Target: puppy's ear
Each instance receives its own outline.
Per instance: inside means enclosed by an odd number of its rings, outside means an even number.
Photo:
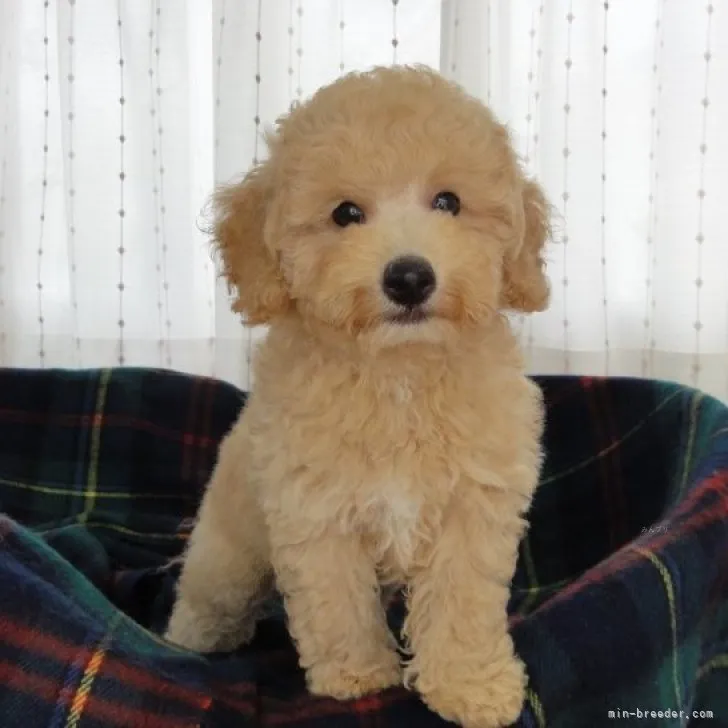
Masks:
[[[540,187],[532,181],[525,181],[522,192],[523,220],[521,243],[513,252],[508,254],[504,262],[503,283],[501,305],[505,308],[526,313],[542,311],[547,307],[550,293],[548,280],[545,273],[544,248],[550,236],[549,206]]]
[[[232,309],[242,314],[246,322],[252,325],[263,324],[287,310],[290,302],[282,276],[274,255],[263,241],[267,214],[271,201],[271,187],[267,168],[263,165],[254,169],[239,183],[221,187],[211,200],[214,216],[212,230],[214,248],[220,253],[223,265],[223,274],[227,280],[229,291],[236,293]]]

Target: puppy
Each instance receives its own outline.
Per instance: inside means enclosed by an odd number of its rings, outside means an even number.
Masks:
[[[417,690],[433,710],[470,728],[501,726],[515,721],[522,707],[526,677],[507,630],[506,605],[527,509],[539,476],[542,405],[539,389],[525,377],[522,358],[503,312],[543,310],[549,297],[542,253],[548,234],[548,208],[540,188],[523,175],[505,129],[480,102],[430,70],[400,66],[346,75],[290,111],[267,137],[270,155],[239,183],[221,189],[214,198],[214,235],[235,300],[234,307],[250,323],[270,326],[254,362],[255,384],[248,405],[224,441],[187,550],[167,639],[195,651],[230,650],[252,638],[256,608],[273,583],[281,591],[310,692],[345,700],[403,682]],[[411,658],[402,666],[379,599],[383,585],[405,585],[408,611],[403,633]]]

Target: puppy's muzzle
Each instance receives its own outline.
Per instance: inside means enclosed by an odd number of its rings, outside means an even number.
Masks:
[[[394,303],[404,307],[411,308],[425,303],[432,294],[436,286],[436,278],[434,270],[428,261],[418,256],[403,256],[390,261],[385,268],[382,279],[382,288],[388,299]]]

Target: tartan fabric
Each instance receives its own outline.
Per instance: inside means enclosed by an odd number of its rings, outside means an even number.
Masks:
[[[431,728],[446,724],[403,688],[344,704],[308,696],[279,608],[260,624],[254,644],[231,655],[197,656],[167,645],[157,636],[169,613],[176,570],[167,564],[181,549],[220,441],[246,400],[243,394],[222,382],[155,370],[122,369],[80,372],[0,370],[0,547],[0,727],[5,728],[129,726],[163,728],[194,726],[400,727]],[[546,465],[522,549],[511,602],[513,636],[530,674],[529,696],[518,724],[524,728],[648,725],[728,726],[728,409],[718,401],[679,385],[624,379],[540,377],[547,404]],[[401,620],[401,602],[393,606],[392,623]],[[684,718],[657,716],[665,711],[683,711]],[[693,711],[712,711],[713,719],[693,717]]]

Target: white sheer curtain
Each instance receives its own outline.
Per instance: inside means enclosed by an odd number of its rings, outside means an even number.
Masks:
[[[210,374],[249,386],[248,353],[259,332],[249,332],[229,313],[227,293],[216,277],[204,236],[197,230],[198,215],[214,183],[242,173],[264,151],[259,132],[291,103],[345,71],[377,64],[420,62],[439,68],[486,101],[509,124],[524,161],[545,186],[557,210],[557,239],[549,254],[554,296],[550,312],[516,322],[533,371],[641,375],[682,380],[728,399],[728,231],[722,214],[728,207],[728,57],[728,2],[531,0],[0,0],[0,365],[11,366],[153,365]]]

